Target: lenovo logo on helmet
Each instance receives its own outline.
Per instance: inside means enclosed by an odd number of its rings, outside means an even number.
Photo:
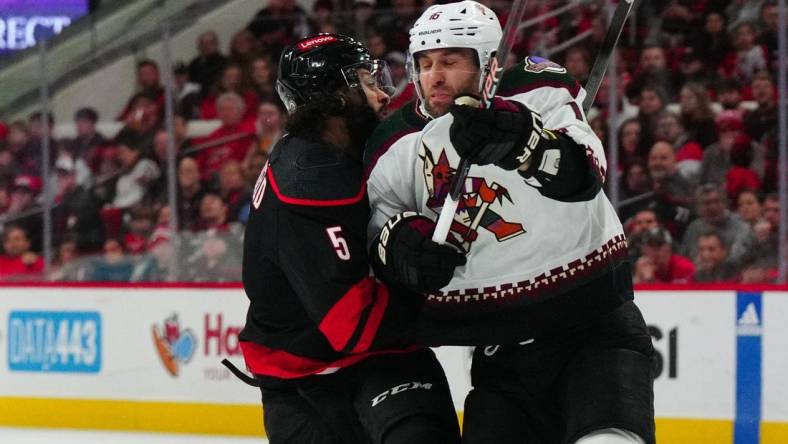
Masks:
[[[320,36],[308,39],[298,43],[296,46],[299,51],[301,52],[329,43],[337,41],[337,38],[329,35],[330,36]]]

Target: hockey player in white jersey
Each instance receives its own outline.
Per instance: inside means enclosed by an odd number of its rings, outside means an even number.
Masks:
[[[581,105],[586,92],[560,65],[532,56],[505,72],[491,109],[482,109],[472,103],[481,90],[482,71],[500,42],[501,28],[495,13],[477,2],[465,1],[429,7],[410,31],[411,71],[419,99],[387,118],[368,142],[365,159],[372,216],[369,229],[375,272],[384,280],[396,281],[416,290],[430,287],[435,275],[423,276],[419,270],[428,263],[419,255],[432,242],[429,238],[461,156],[473,163],[447,240],[467,255],[466,266],[445,268],[449,284],[426,296],[423,319],[412,340],[433,345],[476,345],[471,373],[473,389],[466,400],[463,443],[603,444],[655,442],[653,414],[653,348],[643,318],[634,303],[625,237],[616,213],[601,189],[606,167],[603,146],[586,121]]]

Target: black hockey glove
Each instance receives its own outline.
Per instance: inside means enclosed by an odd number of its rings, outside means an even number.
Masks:
[[[488,109],[479,108],[479,100],[471,96],[461,96],[455,99],[455,104],[449,109],[454,118],[450,131],[450,140],[460,156],[469,160],[472,164],[481,165],[494,164],[506,170],[519,170],[524,173],[532,164],[538,166],[543,152],[555,136],[543,129],[541,116],[524,105],[517,102],[494,98],[492,107]]]
[[[466,264],[465,255],[452,246],[437,244],[430,239],[436,224],[429,218],[414,212],[405,212],[392,217],[384,226],[372,245],[371,255],[373,268],[377,276],[384,280],[391,280],[401,284],[412,291],[423,293],[435,292],[449,283],[457,266]]]

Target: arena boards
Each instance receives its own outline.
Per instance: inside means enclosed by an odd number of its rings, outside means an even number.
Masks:
[[[236,435],[263,435],[258,392],[236,380],[219,362],[225,357],[242,366],[237,337],[245,317],[246,299],[238,285],[142,285],[79,285],[64,286],[0,286],[0,425]],[[659,354],[655,394],[659,443],[772,444],[788,442],[788,312],[788,287],[692,287],[674,288],[639,288],[635,297],[645,316]],[[449,376],[460,418],[463,398],[469,389],[469,349],[444,347],[436,350]]]

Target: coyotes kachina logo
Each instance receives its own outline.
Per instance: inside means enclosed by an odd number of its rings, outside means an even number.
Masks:
[[[178,376],[179,372],[179,364],[185,364],[190,361],[196,348],[196,339],[191,329],[181,329],[177,314],[172,314],[170,317],[166,318],[160,331],[159,325],[152,325],[152,334],[155,346],[164,366],[172,376]]]
[[[457,211],[451,225],[450,232],[466,252],[470,251],[471,244],[477,239],[480,227],[486,230],[494,235],[497,241],[502,242],[515,237],[526,232],[521,224],[507,221],[491,207],[495,204],[503,206],[512,203],[508,190],[496,182],[488,183],[484,178],[467,176],[464,186],[464,190],[460,197]],[[423,173],[425,182],[429,195],[426,205],[436,213],[439,213],[449,191],[455,170],[449,163],[445,150],[441,150],[436,161],[431,151],[426,145],[422,144],[419,156],[423,162]]]

